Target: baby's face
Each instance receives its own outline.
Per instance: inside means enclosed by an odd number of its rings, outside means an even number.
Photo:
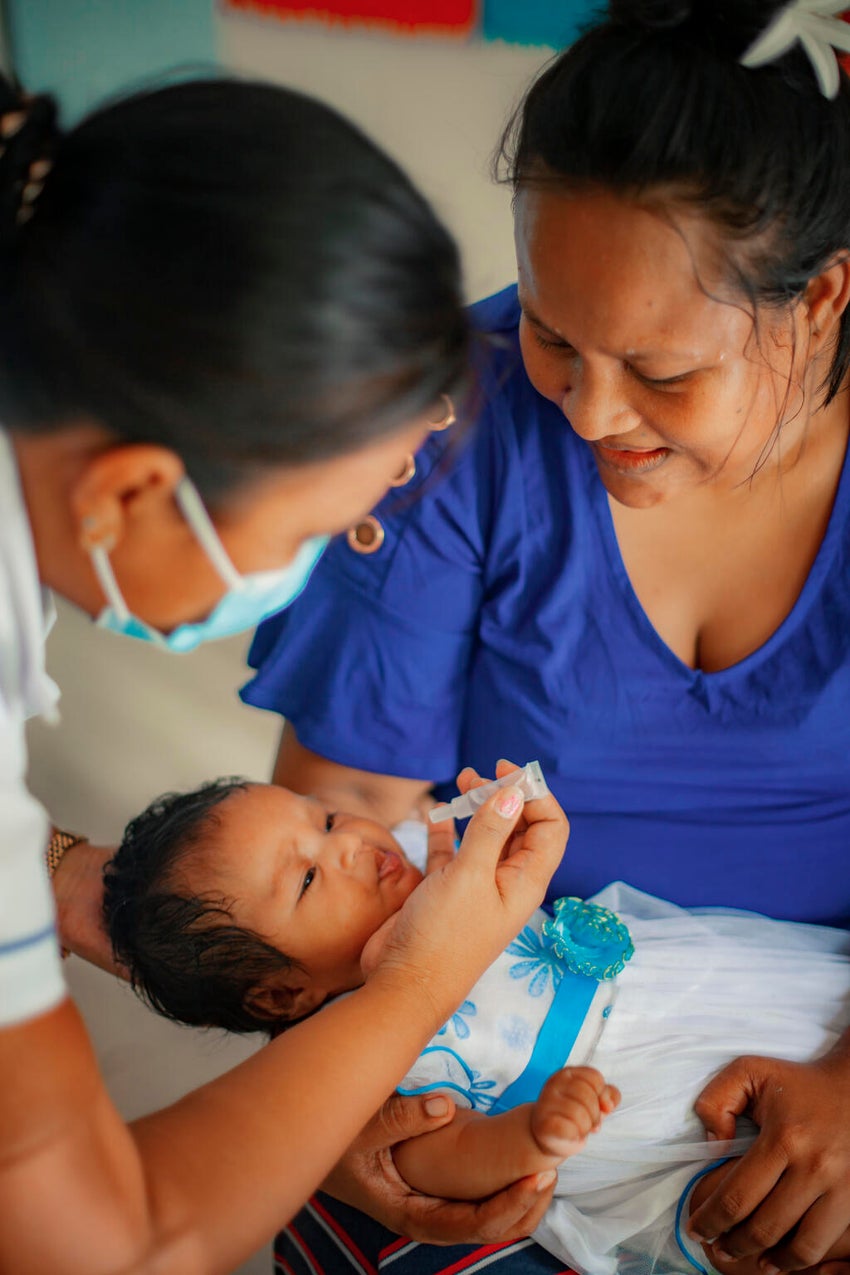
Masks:
[[[403,904],[423,876],[406,858],[399,844],[384,826],[366,818],[331,811],[316,799],[298,795],[278,786],[257,784],[232,793],[218,806],[201,850],[191,855],[182,873],[194,892],[223,894],[232,901],[233,922],[251,930],[300,964],[312,988],[324,998],[363,984],[359,957],[367,941]]]

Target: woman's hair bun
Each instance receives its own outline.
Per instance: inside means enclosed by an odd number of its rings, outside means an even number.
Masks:
[[[683,38],[695,41],[704,47],[737,59],[750,44],[764,31],[780,9],[786,6],[788,0],[609,0],[609,16],[612,23],[647,32],[681,34]]]
[[[649,30],[674,28],[688,22],[692,15],[693,5],[691,0],[610,0],[609,10],[612,20],[628,25],[644,27]]]
[[[34,202],[43,183],[45,173],[55,154],[59,138],[58,115],[54,99],[48,95],[31,96],[21,92],[0,76],[0,246],[5,246],[14,240],[20,227],[31,216]]]

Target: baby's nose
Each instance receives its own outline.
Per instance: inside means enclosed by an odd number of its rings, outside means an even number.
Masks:
[[[345,871],[352,871],[362,847],[361,839],[356,834],[340,832],[337,836],[335,850],[339,866]]]

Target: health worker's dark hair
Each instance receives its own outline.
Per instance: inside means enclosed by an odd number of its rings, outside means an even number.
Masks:
[[[180,888],[179,865],[192,851],[199,851],[216,823],[216,808],[231,795],[248,787],[244,779],[218,779],[187,793],[169,793],[159,798],[128,824],[118,850],[104,869],[103,917],[115,958],[127,969],[133,988],[151,1007],[172,1020],[193,1026],[220,1027],[232,1032],[273,1031],[289,1024],[266,1017],[252,1007],[250,995],[271,975],[294,967],[296,962],[254,933],[233,923],[228,900],[217,895],[198,896]]]
[[[787,0],[611,0],[607,16],[550,64],[531,87],[504,134],[496,160],[496,172],[518,191],[529,184],[554,182],[579,189],[597,187],[670,209],[687,207],[704,215],[721,233],[732,283],[754,311],[758,305],[786,306],[800,296],[811,279],[850,250],[850,83],[842,70],[838,97],[831,101],[821,94],[811,63],[799,44],[771,64],[751,70],[740,64],[740,58]],[[825,381],[827,402],[836,394],[850,365],[850,316],[845,312],[832,366]]]
[[[202,493],[213,501],[272,466],[290,466],[349,452],[427,413],[445,392],[457,391],[465,376],[468,340],[456,246],[427,203],[396,164],[334,110],[293,90],[231,79],[196,79],[114,100],[63,134],[50,97],[25,97],[0,79],[0,114],[5,120],[0,149],[0,421],[14,431],[49,431],[80,419],[94,419],[118,441],[159,443],[179,454]]]

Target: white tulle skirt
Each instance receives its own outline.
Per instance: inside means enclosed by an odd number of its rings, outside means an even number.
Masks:
[[[636,956],[619,977],[616,1002],[589,1062],[622,1090],[622,1103],[580,1152],[560,1169],[557,1196],[534,1236],[542,1245],[586,1275],[649,1275],[656,1271],[695,1271],[676,1239],[676,1211],[687,1186],[701,1169],[723,1157],[743,1153],[756,1135],[753,1127],[741,1121],[734,1143],[709,1143],[692,1105],[707,1081],[734,1057],[752,1053],[799,1061],[810,1060],[827,1051],[850,1021],[850,935],[843,931],[774,921],[754,914],[713,909],[688,912],[617,883],[593,898],[613,910],[630,926]],[[704,1261],[700,1249],[692,1249],[697,1261]]]

